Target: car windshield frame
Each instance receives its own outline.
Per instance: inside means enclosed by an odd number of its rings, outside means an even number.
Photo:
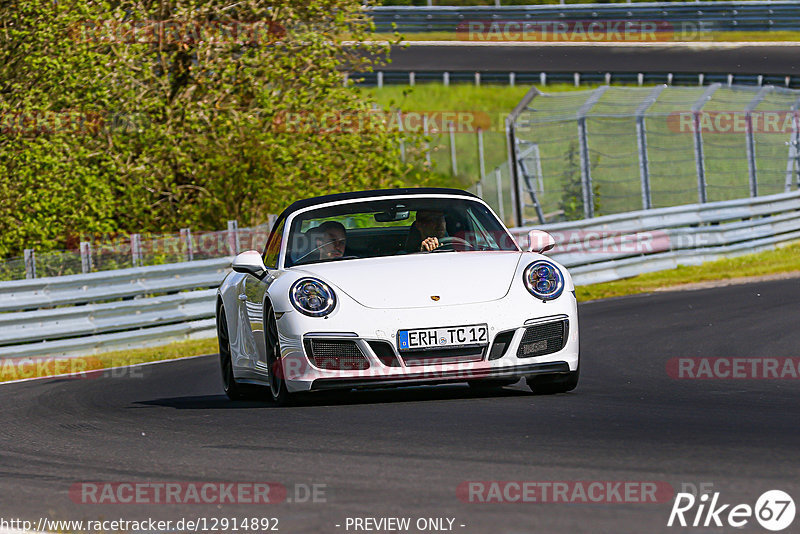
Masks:
[[[338,201],[309,206],[288,215],[281,240],[281,247],[278,264],[280,269],[286,269],[356,259],[371,259],[393,257],[424,253],[420,251],[397,251],[393,253],[362,256],[347,256],[336,258],[297,262],[303,256],[291,257],[293,249],[291,245],[299,231],[305,232],[315,227],[299,229],[298,222],[306,222],[310,220],[333,219],[344,216],[349,209],[354,213],[366,214],[376,212],[363,209],[371,204],[379,206],[409,204],[409,211],[414,213],[407,218],[396,221],[388,221],[385,227],[398,226],[408,232],[415,219],[417,208],[430,206],[429,211],[447,211],[448,231],[450,227],[450,219],[455,214],[454,207],[442,209],[442,204],[447,201],[451,206],[460,204],[462,209],[461,218],[465,220],[469,219],[467,208],[474,205],[476,210],[471,212],[473,217],[479,212],[478,222],[485,229],[496,227],[487,231],[495,235],[494,244],[497,248],[489,250],[485,248],[474,250],[484,252],[520,252],[521,250],[509,230],[485,202],[476,197],[446,194],[424,194],[422,195],[401,195],[366,197]],[[348,228],[347,232],[379,227],[361,226]],[[455,246],[446,251],[460,252],[471,251],[468,247],[457,251]],[[363,211],[352,210],[352,205],[359,205]],[[309,217],[309,213],[314,213],[315,217]],[[313,248],[306,244],[306,250]]]

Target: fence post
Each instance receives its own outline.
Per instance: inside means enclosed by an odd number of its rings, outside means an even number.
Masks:
[[[183,245],[185,261],[193,261],[194,257],[194,253],[193,246],[191,230],[190,228],[184,228],[180,230],[180,238]]]
[[[636,110],[636,122],[637,142],[639,154],[639,161],[642,199],[642,205],[643,209],[650,209],[652,205],[651,192],[649,174],[649,162],[647,150],[646,128],[645,121],[645,114],[648,108],[653,105],[666,86],[661,85],[654,88],[642,102]]]
[[[532,87],[523,98],[505,119],[504,123],[506,138],[507,160],[510,177],[510,189],[512,209],[513,224],[518,227],[522,226],[524,217],[524,207],[521,199],[518,194],[519,186],[519,169],[517,140],[515,124],[520,115],[526,110],[535,97],[541,93],[536,87]]]
[[[500,167],[495,167],[495,175],[496,185],[497,197],[499,212],[501,220],[505,223],[504,201],[502,189],[502,177]]]
[[[800,97],[791,108],[792,114],[792,134],[790,135],[789,148],[785,180],[785,192],[791,192],[793,173],[795,168],[797,168],[798,184],[798,188],[800,188],[800,118],[798,115],[800,112]]]
[[[699,203],[705,203],[707,200],[707,188],[705,172],[701,121],[700,117],[703,107],[721,85],[720,83],[715,83],[708,86],[701,97],[693,104],[692,108],[694,132],[693,136],[698,187],[698,199]]]
[[[93,267],[92,260],[92,256],[91,243],[87,242],[80,242],[80,250],[82,273],[85,274],[91,272]]]
[[[431,163],[430,144],[427,138],[424,144],[424,148],[426,156],[426,163],[430,168]],[[429,134],[428,114],[427,114],[423,114],[423,133],[426,138]]]
[[[451,120],[448,124],[450,146],[451,168],[451,172],[454,177],[458,174],[455,141],[455,136],[454,125]]]
[[[402,119],[402,114],[401,110],[397,110],[397,118],[398,130],[401,135],[399,143],[400,152],[401,160],[404,164],[406,161],[406,157],[405,144],[404,139],[402,135],[404,133],[404,129]]]
[[[479,173],[480,179],[478,183],[478,196],[483,197],[483,184],[485,180],[485,160],[483,138],[483,132],[480,126],[477,130],[477,142],[478,146],[479,166]]]
[[[238,221],[234,220],[229,220],[227,223],[227,236],[229,255],[239,255]]]
[[[772,91],[773,87],[769,85],[763,86],[745,108],[746,146],[746,151],[750,190],[750,196],[754,197],[758,196],[758,189],[757,172],[755,152],[754,135],[752,121],[752,112],[764,98],[768,92]]]
[[[35,249],[24,249],[24,259],[26,275],[26,279],[34,279],[37,277],[36,270],[36,266]]]
[[[610,86],[602,86],[594,90],[577,112],[581,176],[583,201],[585,218],[590,218],[594,217],[594,198],[591,171],[591,165],[588,146],[588,135],[586,125],[586,116],[591,109],[608,89]]]
[[[141,237],[139,233],[135,234],[131,234],[130,238],[132,259],[132,263],[134,267],[139,267],[142,265],[141,242]]]

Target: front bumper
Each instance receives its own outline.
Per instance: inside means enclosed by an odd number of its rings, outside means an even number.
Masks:
[[[282,372],[289,392],[298,392],[325,389],[402,386],[416,384],[430,384],[488,378],[510,378],[542,373],[563,373],[577,370],[579,357],[579,336],[576,298],[572,292],[566,292],[557,299],[545,303],[523,291],[512,293],[496,301],[449,306],[433,305],[428,307],[397,309],[367,309],[343,296],[336,311],[326,318],[307,317],[296,311],[284,312],[278,320],[281,349]],[[443,358],[420,364],[407,364],[397,349],[397,334],[399,330],[477,324],[488,325],[490,343],[482,355],[467,361],[453,361]],[[353,341],[369,363],[366,369],[333,370],[316,367],[307,354],[309,338]],[[568,321],[569,328],[562,348],[546,355],[527,357],[517,355],[526,330],[532,326],[564,320]],[[390,344],[400,363],[395,366],[385,365],[369,344],[376,341]],[[490,353],[497,334],[513,332],[501,356]]]

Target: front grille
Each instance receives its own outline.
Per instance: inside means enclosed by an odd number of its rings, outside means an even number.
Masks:
[[[442,364],[477,361],[482,360],[484,355],[485,347],[469,347],[465,348],[443,349],[430,349],[417,351],[401,354],[403,360],[407,366]]]
[[[383,365],[391,367],[400,367],[400,363],[396,355],[393,347],[390,343],[383,341],[367,341],[370,347]]]
[[[350,340],[330,340],[308,339],[304,342],[308,357],[316,367],[326,370],[363,370],[369,368],[369,363],[355,342]]]
[[[565,345],[568,334],[569,324],[567,318],[565,320],[541,324],[529,327],[526,329],[517,351],[517,358],[527,358],[545,355],[560,351]]]

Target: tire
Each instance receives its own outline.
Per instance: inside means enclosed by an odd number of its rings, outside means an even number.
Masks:
[[[220,306],[218,311],[217,328],[219,348],[220,362],[224,391],[227,397],[231,400],[241,400],[246,398],[245,388],[235,380],[235,378],[232,367],[232,355],[230,346],[229,333],[224,307]]]
[[[578,384],[580,369],[579,367],[574,371],[561,374],[552,374],[534,375],[526,378],[526,382],[534,394],[541,394],[545,395],[568,392],[574,390]]]
[[[265,344],[267,356],[268,377],[270,394],[274,403],[280,406],[290,405],[294,399],[294,396],[288,392],[284,378],[284,372],[281,357],[280,342],[275,315],[272,307],[270,305],[265,314]]]
[[[490,379],[472,380],[468,381],[470,388],[481,391],[488,391],[501,389],[503,387],[516,383],[520,378],[514,378],[512,379]]]

